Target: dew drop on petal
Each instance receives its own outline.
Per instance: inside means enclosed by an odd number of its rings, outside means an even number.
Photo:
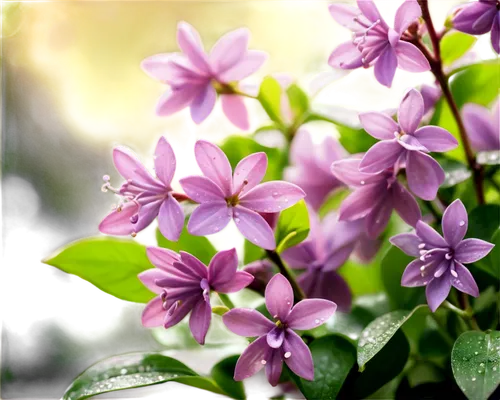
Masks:
[[[459,227],[460,225],[461,227],[465,225],[465,221],[461,220],[459,223]]]
[[[284,354],[284,358],[288,359],[289,358],[291,357],[291,352],[287,352]]]
[[[264,360],[261,360],[261,364],[265,365],[267,363],[266,360],[262,359]]]

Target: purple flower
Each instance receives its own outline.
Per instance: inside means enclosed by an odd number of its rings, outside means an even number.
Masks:
[[[410,89],[403,98],[398,111],[398,124],[393,119],[382,113],[373,112],[360,114],[361,124],[370,135],[381,140],[368,150],[360,164],[360,171],[368,173],[376,173],[393,167],[397,164],[406,166],[408,184],[411,191],[424,200],[433,200],[436,196],[439,187],[445,179],[445,173],[439,164],[427,152],[444,152],[455,148],[458,144],[457,140],[445,129],[435,126],[426,126],[418,128],[424,114],[424,103],[422,95],[416,89]]]
[[[294,205],[306,195],[298,186],[282,181],[275,181],[259,184],[265,175],[267,167],[267,157],[265,153],[255,153],[242,159],[236,166],[233,177],[231,166],[224,152],[215,145],[205,141],[198,141],[195,146],[195,154],[197,162],[204,176],[194,176],[183,178],[180,182],[183,189],[192,200],[201,204],[191,215],[188,225],[188,231],[194,235],[208,235],[221,231],[233,218],[240,232],[251,242],[265,249],[274,249],[276,245],[273,231],[269,224],[259,213],[276,213]]]
[[[494,246],[489,243],[479,239],[463,239],[467,230],[468,220],[466,209],[460,200],[456,200],[444,211],[442,223],[443,237],[426,223],[419,221],[416,226],[416,233],[402,233],[391,238],[390,242],[411,256],[419,257],[408,265],[402,276],[401,285],[407,287],[426,286],[426,296],[430,309],[434,312],[446,298],[452,286],[463,292],[475,297],[479,295],[477,284],[468,269],[463,265],[475,262],[486,256]]]
[[[254,309],[234,309],[224,314],[223,321],[229,330],[238,335],[248,337],[259,337],[251,343],[239,358],[235,368],[234,379],[240,381],[253,375],[265,366],[267,378],[271,385],[276,386],[281,375],[283,360],[296,375],[308,380],[314,380],[314,366],[310,350],[300,337],[294,330],[305,330],[312,329],[322,324],[333,315],[336,309],[335,303],[321,299],[308,299],[300,301],[292,309],[293,293],[290,283],[281,274],[277,274],[270,281],[265,292],[266,307],[275,320],[275,324]]]
[[[331,174],[330,168],[332,163],[345,157],[347,153],[337,141],[333,137],[328,137],[320,144],[313,144],[311,134],[304,129],[301,129],[292,142],[290,153],[291,166],[285,169],[285,179],[299,186],[305,191],[306,195],[305,200],[316,210],[318,210],[330,192],[343,186],[343,184]]]
[[[156,268],[142,272],[139,277],[146,287],[158,295],[146,305],[142,315],[142,324],[146,327],[155,327],[163,325],[166,329],[179,323],[191,310],[189,325],[194,338],[198,343],[203,344],[211,321],[210,293],[212,290],[221,293],[232,293],[237,292],[249,285],[253,281],[253,276],[243,271],[237,271],[238,260],[235,249],[219,252],[212,259],[208,268],[199,260],[188,253],[182,252],[178,254],[166,249],[154,247],[148,247],[147,252],[148,258]]]
[[[124,147],[116,147],[113,151],[113,158],[116,169],[126,180],[119,189],[112,188],[108,182],[103,186],[104,190],[112,190],[127,201],[124,206],[119,206],[102,220],[98,228],[102,233],[116,235],[134,235],[147,227],[158,216],[159,229],[166,238],[173,241],[177,241],[184,225],[184,216],[183,211],[177,199],[185,198],[184,194],[175,193],[170,186],[175,172],[176,162],[174,153],[170,145],[162,136],[156,145],[154,164],[157,178],[154,178],[140,162],[132,151]]]
[[[168,84],[170,88],[159,100],[156,111],[159,116],[167,116],[189,106],[193,121],[198,124],[205,120],[212,110],[215,104],[217,95],[221,96],[223,112],[234,125],[245,130],[249,128],[248,114],[242,97],[237,95],[237,82],[247,77],[259,69],[268,57],[264,52],[253,50],[247,50],[249,38],[249,31],[245,28],[238,29],[223,36],[213,47],[209,55],[205,53],[199,34],[192,26],[185,22],[180,22],[178,26],[177,37],[178,44],[183,53],[163,54],[158,54],[145,59],[141,65],[145,72],[154,78]]]
[[[411,194],[399,183],[393,170],[387,170],[374,174],[363,173],[359,171],[360,159],[348,159],[332,163],[332,173],[340,180],[355,190],[342,202],[339,212],[339,220],[344,221],[353,221],[364,219],[365,232],[373,239],[378,237],[383,231],[387,225],[394,208],[406,223],[414,227],[421,218],[421,214],[418,204]]]
[[[500,100],[499,99],[493,104],[491,113],[488,109],[477,104],[470,103],[465,105],[462,110],[463,120],[470,141],[473,148],[477,151],[481,151],[500,150]]]
[[[265,288],[273,276],[273,264],[267,259],[262,259],[250,263],[243,268],[243,271],[247,272],[255,278],[247,288],[260,293],[264,293]]]
[[[376,6],[372,0],[357,0],[359,9],[345,4],[332,4],[328,7],[332,16],[338,23],[353,31],[353,40],[342,44],[335,49],[328,60],[331,67],[345,69],[355,69],[361,67],[375,66],[375,77],[383,85],[390,87],[397,67],[410,72],[422,72],[430,70],[429,62],[416,46],[401,39],[407,28],[421,16],[421,9],[417,2],[409,0],[404,2],[396,12],[394,29],[389,27],[380,14]]]
[[[437,102],[440,98],[442,96],[442,92],[440,88],[436,86],[432,86],[423,84],[420,90],[424,103],[424,115],[427,115],[435,106]]]
[[[453,27],[458,30],[469,34],[478,35],[484,34],[491,31],[491,42],[494,49],[497,54],[500,54],[500,1],[496,0],[480,0],[465,5],[460,9],[453,19]]]
[[[299,276],[298,281],[308,298],[321,298],[333,301],[337,304],[339,311],[348,312],[351,306],[351,291],[345,280],[335,271],[345,263],[353,251],[359,238],[364,232],[364,225],[362,220],[354,221],[338,221],[336,213],[328,214],[321,223],[315,213],[309,212],[310,232],[308,238],[298,245],[288,249],[282,254],[283,258],[291,268],[307,270]]]

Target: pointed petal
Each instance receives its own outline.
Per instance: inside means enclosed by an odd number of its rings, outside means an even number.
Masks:
[[[425,126],[415,131],[415,136],[422,145],[426,147],[429,151],[438,152],[444,152],[452,150],[458,146],[458,141],[446,130],[442,128],[435,126]]]
[[[286,321],[286,322],[291,329],[298,330],[305,330],[312,329],[326,322],[334,313],[338,305],[330,301],[322,299],[306,299],[297,303],[292,309]]]
[[[362,54],[354,44],[350,41],[341,44],[332,52],[328,60],[328,64],[333,68],[348,69],[355,69],[363,66],[362,58]]]
[[[143,284],[150,290],[154,293],[159,294],[163,292],[163,289],[156,285],[156,281],[164,278],[168,275],[160,269],[156,268],[152,268],[142,272],[138,274],[138,277]]]
[[[377,206],[381,196],[387,193],[386,191],[382,191],[379,185],[374,184],[359,188],[349,195],[342,203],[340,207],[339,216],[340,220],[353,221],[365,217]]]
[[[414,136],[409,134],[405,134],[407,135],[403,135],[399,140],[398,143],[406,149],[412,151],[420,151],[427,152],[429,151],[426,147],[422,145],[418,139]]]
[[[131,179],[138,182],[160,187],[148,171],[138,159],[134,152],[123,146],[118,146],[113,149],[113,161],[117,170],[124,179]]]
[[[423,117],[424,109],[424,103],[422,95],[415,89],[410,89],[405,95],[400,105],[398,112],[398,120],[401,127],[405,133],[410,134],[414,133],[417,129]]]
[[[386,140],[379,142],[372,146],[364,156],[359,165],[360,171],[366,173],[377,173],[389,168],[393,168],[404,149],[398,142],[399,141],[395,140]]]
[[[432,200],[436,197],[439,186],[444,182],[445,176],[444,172],[438,162],[428,155],[418,151],[409,151],[407,154],[407,158],[406,169],[409,188],[413,193],[424,200]]]
[[[276,274],[270,281],[267,286],[265,292],[265,298],[266,306],[270,314],[275,318],[283,322],[287,320],[288,316],[293,304],[293,291],[291,286],[287,279],[282,274]]]
[[[250,155],[242,159],[235,168],[233,179],[233,188],[236,193],[240,193],[240,198],[243,194],[248,192],[260,183],[264,177],[267,169],[268,162],[267,155],[263,152],[259,152]]]
[[[169,194],[167,198],[163,202],[160,208],[158,216],[158,221],[159,229],[163,236],[172,241],[177,241],[179,238],[184,225],[184,213],[180,204]]]
[[[220,187],[207,177],[203,176],[190,176],[182,179],[179,182],[182,188],[189,198],[198,203],[218,202],[225,201],[225,196]]]
[[[154,220],[158,216],[160,208],[163,202],[162,198],[153,202],[144,204],[140,207],[138,215],[138,219],[134,226],[134,232],[139,232],[149,226]]]
[[[255,374],[263,368],[266,363],[261,362],[266,361],[266,357],[269,347],[266,340],[266,336],[261,336],[248,346],[241,355],[236,364],[234,375],[234,380],[239,381],[243,380]]]
[[[422,271],[421,269],[425,264],[425,262],[422,262],[419,258],[409,263],[402,276],[401,281],[401,285],[405,287],[414,287],[425,286],[433,276],[427,271]]]
[[[204,85],[184,85],[181,87],[176,89],[168,90],[160,97],[156,107],[156,115],[161,116],[169,116],[189,106],[204,88]]]
[[[231,68],[219,74],[219,79],[224,82],[230,82],[239,81],[249,76],[258,70],[265,62],[268,58],[268,54],[262,51],[254,50],[248,50],[244,56]]]
[[[471,2],[473,3],[466,4],[456,15],[453,19],[453,27],[459,31],[475,35],[486,34],[491,28],[491,23],[489,26],[484,19],[481,24],[475,24],[481,17],[486,15],[493,20],[495,13],[494,2]]]
[[[385,49],[379,57],[375,64],[375,76],[378,82],[383,85],[390,88],[392,84],[398,64],[398,60],[395,51],[389,44]]]
[[[265,368],[266,376],[269,382],[273,387],[278,385],[282,370],[283,365],[282,352],[280,349],[275,349],[270,351],[270,354],[268,354],[266,366]]]
[[[294,246],[284,251],[282,254],[283,259],[286,261],[290,268],[294,268],[301,269],[306,268],[310,264],[316,261],[317,257],[315,253],[314,245],[308,240],[296,246]]]
[[[247,28],[240,28],[223,35],[215,44],[210,53],[210,60],[215,72],[217,73],[221,73],[231,68],[239,62],[244,56],[247,50],[250,33]]]
[[[142,313],[141,322],[144,327],[157,327],[162,325],[163,323],[166,312],[163,308],[163,303],[161,297],[157,296],[149,302],[147,304]]]
[[[469,138],[473,147],[477,151],[484,151],[500,149],[500,138],[498,134],[498,131],[494,125],[495,118],[492,119],[488,109],[477,104],[469,103],[462,108],[463,121]]]
[[[383,23],[383,26],[386,26],[386,24],[382,17],[373,0],[357,0],[357,5],[358,7],[367,18],[372,22],[379,20]]]
[[[305,379],[310,380],[314,380],[314,367],[311,353],[308,347],[296,333],[290,329],[287,329],[284,344],[283,342],[284,360],[288,367],[297,375]]]
[[[385,114],[376,112],[370,112],[366,113],[361,113],[359,117],[361,124],[366,131],[372,136],[380,140],[390,140],[394,139],[395,135],[394,134],[399,132],[399,126],[392,118]]]
[[[182,321],[187,314],[192,310],[194,306],[201,296],[194,295],[189,297],[183,301],[181,299],[180,304],[176,303],[167,311],[166,316],[164,322],[164,328],[168,329],[168,328],[173,326]]]
[[[337,307],[337,311],[345,312],[349,312],[351,308],[352,298],[352,294],[348,284],[346,282],[336,271],[329,271],[325,272],[321,270],[311,270],[306,272],[299,277],[298,281],[308,297],[313,298],[318,298],[328,300],[334,302]]]
[[[488,242],[478,239],[465,239],[460,242],[455,248],[455,260],[463,264],[467,264],[475,262],[485,257],[492,249],[494,245]]]
[[[447,243],[454,248],[461,242],[464,237],[468,227],[468,218],[467,211],[461,200],[458,199],[449,205],[443,214],[442,223],[443,236]]]
[[[221,283],[217,284],[214,288],[218,293],[235,293],[250,285],[254,280],[254,276],[248,272],[242,271],[237,271],[231,280]]]
[[[211,320],[211,307],[209,301],[207,301],[202,297],[197,303],[192,310],[189,322],[190,329],[194,338],[199,344],[203,345],[205,342],[205,338],[209,328]]]
[[[212,234],[220,231],[225,228],[231,219],[231,211],[225,202],[221,201],[219,202],[211,202],[202,204],[194,210],[189,220],[187,227],[189,233],[198,236],[203,236]]]
[[[156,285],[162,288],[173,289],[181,289],[192,290],[196,289],[200,287],[200,279],[192,275],[188,276],[179,274],[176,276],[167,275],[155,281]],[[180,269],[184,265],[180,263],[175,263],[173,268]]]
[[[158,268],[164,271],[168,271],[172,267],[174,262],[178,262],[180,259],[179,255],[171,250],[157,247],[147,247],[146,253],[148,258],[153,265]]]
[[[395,51],[397,59],[398,67],[405,71],[417,73],[421,72],[425,72],[430,70],[430,65],[428,61],[423,54],[417,47],[410,43],[400,40],[396,46]]]
[[[359,28],[359,24],[354,20],[361,15],[361,11],[357,8],[347,4],[338,3],[329,5],[329,11],[334,20],[341,25],[351,30],[355,31]]]
[[[395,182],[391,189],[393,204],[395,210],[406,223],[413,227],[415,227],[417,223],[422,217],[419,205],[413,196],[407,191],[405,187],[397,182]]]
[[[379,201],[378,203],[366,217],[365,219],[366,233],[370,238],[375,239],[383,232],[387,225],[391,216],[392,212],[394,208],[393,199],[390,197],[386,197],[385,201]]]
[[[208,63],[208,58],[204,51],[202,42],[198,33],[191,25],[183,21],[177,25],[177,41],[179,46],[189,59],[193,65],[201,71],[208,74],[210,71],[210,67]]]
[[[271,348],[276,349],[280,348],[283,343],[285,337],[285,333],[284,329],[279,327],[275,326],[272,330],[267,333],[266,338],[268,344]]]
[[[254,244],[265,249],[274,250],[276,247],[274,232],[264,218],[256,212],[244,207],[237,205],[234,209],[233,213],[235,222],[238,229],[244,237]]]
[[[224,283],[232,279],[237,271],[238,263],[238,259],[235,248],[232,249],[218,252],[211,260],[208,269],[208,280],[211,287],[215,289],[217,284]]]
[[[191,103],[190,108],[191,116],[193,120],[196,124],[199,124],[205,120],[212,111],[214,107],[216,102],[217,94],[215,88],[211,84],[207,84],[198,94]]]
[[[455,270],[458,276],[456,277],[452,277],[452,285],[456,288],[462,292],[466,293],[474,297],[479,297],[479,289],[474,279],[474,278],[470,272],[465,266],[458,262],[454,263]]]
[[[207,141],[200,140],[195,143],[195,154],[198,165],[205,176],[210,179],[219,186],[227,197],[232,196],[232,189],[231,185],[232,177],[232,170],[228,159],[224,152],[217,146]]]
[[[292,206],[305,197],[304,191],[296,185],[282,181],[274,181],[270,182],[266,182],[258,185],[239,198],[241,206],[245,207],[258,212],[279,212]]]
[[[448,244],[439,233],[426,223],[422,221],[418,221],[416,225],[416,232],[423,242],[433,247],[442,248],[447,248]]]
[[[171,77],[171,68],[169,65],[169,61],[175,56],[171,53],[164,53],[162,54],[158,54],[148,57],[142,61],[140,65],[143,71],[153,78],[162,81],[168,81]]]
[[[330,250],[326,260],[325,260],[323,269],[326,273],[326,271],[331,271],[336,270],[344,264],[348,259],[356,246],[356,242],[353,241],[340,247],[336,247]],[[349,221],[342,221],[340,223],[345,224],[354,223]]]
[[[234,333],[241,336],[251,337],[267,335],[267,333],[275,327],[275,324],[254,309],[240,308],[233,309],[224,314],[222,318],[224,323],[229,330]]]
[[[415,234],[411,233],[402,233],[389,238],[390,243],[399,248],[408,255],[416,257],[420,257],[420,250],[419,245],[422,244],[422,240]]]
[[[105,234],[112,235],[129,235],[133,232],[135,232],[135,226],[131,222],[131,218],[139,212],[140,207],[138,203],[134,201],[125,203],[121,208],[121,211],[114,210],[105,217],[100,223],[98,228],[100,232]]]
[[[200,261],[197,257],[194,256],[189,253],[180,250],[180,256],[183,263],[191,269],[193,274],[200,279],[208,279],[208,269],[204,263]]]
[[[356,187],[360,187],[381,181],[385,177],[381,174],[372,174],[364,173],[359,171],[360,159],[345,159],[332,163],[331,170],[334,176],[342,182],[349,186]]]
[[[500,54],[500,13],[497,12],[493,21],[491,31],[491,40],[492,46],[494,50],[497,54]]]
[[[407,0],[400,6],[396,12],[394,29],[401,35],[406,31],[410,24],[418,20],[422,14],[421,9],[417,1]]]
[[[246,108],[243,97],[236,95],[221,95],[222,109],[224,113],[231,123],[237,127],[243,130],[248,130],[250,126],[247,108]]]
[[[155,158],[154,162],[155,168],[155,172],[157,176],[162,182],[164,184],[169,187],[173,178],[175,172],[176,166],[176,160],[175,155],[172,148],[165,138],[162,136],[159,140],[156,147],[155,152]]]
[[[427,286],[426,291],[426,295],[429,307],[434,313],[447,297],[450,291],[451,287],[451,280],[449,274],[443,274],[441,277],[432,279]]]

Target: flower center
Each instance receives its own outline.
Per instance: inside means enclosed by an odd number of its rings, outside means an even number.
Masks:
[[[235,94],[236,92],[235,84],[227,83],[223,83],[213,79],[211,83],[214,88],[219,95],[226,94]]]

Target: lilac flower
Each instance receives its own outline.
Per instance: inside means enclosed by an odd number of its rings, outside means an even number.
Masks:
[[[304,129],[301,129],[292,142],[290,153],[291,166],[285,169],[284,175],[285,179],[299,186],[305,191],[306,195],[305,200],[316,210],[318,210],[329,193],[343,186],[343,184],[331,174],[330,167],[332,163],[345,157],[347,153],[337,141],[332,137],[328,137],[320,144],[314,145],[310,133]]]
[[[204,176],[194,176],[183,178],[180,182],[182,187],[188,196],[194,201],[200,203],[191,216],[188,225],[188,231],[194,235],[208,235],[221,231],[233,218],[240,232],[251,242],[265,249],[274,249],[276,245],[273,231],[269,224],[259,213],[275,213],[292,206],[306,195],[298,186],[282,181],[275,181],[259,184],[265,175],[267,167],[267,157],[265,153],[256,153],[242,159],[236,166],[233,177],[231,166],[224,152],[215,145],[205,141],[198,141],[195,146],[195,154],[197,162]]]
[[[253,281],[253,276],[243,271],[237,271],[238,260],[235,249],[219,252],[212,259],[208,268],[199,260],[188,253],[180,252],[180,255],[169,250],[150,246],[147,250],[148,258],[156,268],[142,272],[139,277],[146,287],[158,295],[146,305],[142,315],[142,322],[145,327],[156,327],[162,325],[166,328],[172,327],[181,321],[191,311],[189,325],[193,336],[198,343],[203,344],[211,321],[210,291],[215,291],[219,293],[232,293],[237,292],[249,285]]]
[[[154,164],[157,178],[154,178],[140,162],[132,151],[124,147],[116,147],[113,151],[113,158],[116,169],[126,180],[119,189],[113,189],[108,181],[103,187],[104,190],[111,190],[128,201],[106,216],[100,224],[99,229],[102,233],[116,235],[134,235],[144,229],[158,216],[159,228],[164,237],[173,241],[177,241],[184,225],[184,214],[178,200],[186,197],[182,194],[176,193],[172,190],[171,185],[176,166],[176,161],[174,153],[170,145],[162,136],[156,145]]]
[[[369,237],[376,238],[381,234],[387,225],[394,209],[406,223],[414,227],[421,218],[421,214],[418,204],[411,194],[399,183],[393,170],[387,170],[374,174],[363,173],[359,171],[360,159],[348,159],[332,163],[332,173],[340,180],[355,190],[342,202],[339,212],[339,220],[344,221],[355,221],[363,218],[365,230]]]
[[[362,125],[369,134],[381,141],[368,150],[360,164],[360,171],[368,173],[377,173],[392,167],[396,164],[401,164],[406,166],[407,177],[410,190],[424,200],[433,200],[436,196],[439,187],[445,179],[445,173],[439,164],[427,152],[444,152],[455,148],[458,144],[457,140],[445,129],[435,126],[426,126],[418,128],[424,113],[424,102],[421,94],[416,89],[410,89],[403,98],[398,111],[398,118],[399,124],[385,114],[374,112],[360,114],[360,120]]]
[[[283,360],[296,375],[308,380],[314,380],[314,366],[310,350],[294,330],[305,330],[314,328],[322,324],[333,315],[336,309],[335,303],[321,299],[310,299],[302,300],[292,307],[293,297],[293,292],[290,284],[283,275],[277,274],[270,281],[265,292],[266,307],[276,322],[272,322],[254,309],[234,309],[224,314],[223,321],[229,330],[238,335],[249,337],[259,337],[251,343],[239,358],[235,368],[234,379],[240,381],[253,375],[265,366],[267,378],[271,385],[276,386],[281,375]]]
[[[437,102],[440,98],[442,96],[442,92],[440,88],[436,86],[432,86],[423,84],[420,90],[424,103],[424,115],[427,115],[435,106]]]
[[[249,128],[248,115],[242,96],[237,95],[237,82],[247,77],[259,69],[268,57],[264,52],[253,50],[247,50],[249,38],[249,31],[244,28],[238,29],[223,36],[213,47],[209,55],[205,53],[198,33],[192,26],[185,22],[180,22],[178,26],[177,37],[178,44],[183,53],[163,54],[158,54],[145,59],[141,65],[145,72],[154,78],[168,84],[170,88],[159,100],[156,111],[159,116],[167,116],[189,106],[193,121],[198,124],[205,120],[212,110],[215,104],[217,95],[221,96],[223,112],[234,125],[245,130]]]
[[[357,0],[359,9],[345,4],[332,4],[328,7],[332,16],[338,23],[353,31],[353,40],[342,44],[335,49],[328,60],[331,67],[345,69],[355,69],[361,67],[375,66],[375,77],[383,85],[390,87],[397,67],[410,72],[424,72],[430,70],[429,62],[416,46],[401,39],[407,28],[421,16],[421,9],[417,1],[407,0],[397,10],[395,18],[394,29],[389,27],[380,14],[376,6],[372,0]]]
[[[453,27],[456,29],[465,33],[476,35],[481,35],[491,31],[491,42],[494,49],[497,54],[500,54],[500,1],[496,0],[480,0],[465,5],[460,9],[453,19]]]
[[[261,260],[257,260],[245,266],[242,270],[252,275],[254,279],[248,287],[250,289],[260,293],[264,293],[265,288],[273,276],[273,264],[267,259],[263,259]]]
[[[462,110],[463,120],[470,141],[473,148],[477,151],[485,151],[500,150],[500,97],[494,104],[491,111],[477,104],[470,103],[465,105]]]
[[[310,232],[308,238],[298,245],[288,249],[282,254],[283,258],[291,268],[307,270],[299,276],[298,281],[308,298],[321,298],[333,301],[337,304],[339,311],[346,312],[350,311],[352,297],[350,289],[346,282],[336,271],[339,267],[345,263],[355,248],[358,239],[364,232],[364,225],[362,220],[354,221],[338,221],[336,213],[329,213],[320,224],[319,217],[313,212],[309,212]]]
[[[494,246],[489,243],[479,239],[463,239],[467,230],[468,220],[466,209],[460,200],[455,200],[445,211],[443,215],[442,226],[444,238],[430,226],[420,220],[416,226],[416,234],[410,233],[399,234],[390,239],[391,243],[399,248],[409,255],[419,257],[408,265],[402,276],[401,285],[407,287],[426,286],[426,296],[430,309],[434,312],[446,298],[452,286],[463,292],[475,297],[479,295],[477,284],[468,269],[463,265],[475,262],[486,256]]]

